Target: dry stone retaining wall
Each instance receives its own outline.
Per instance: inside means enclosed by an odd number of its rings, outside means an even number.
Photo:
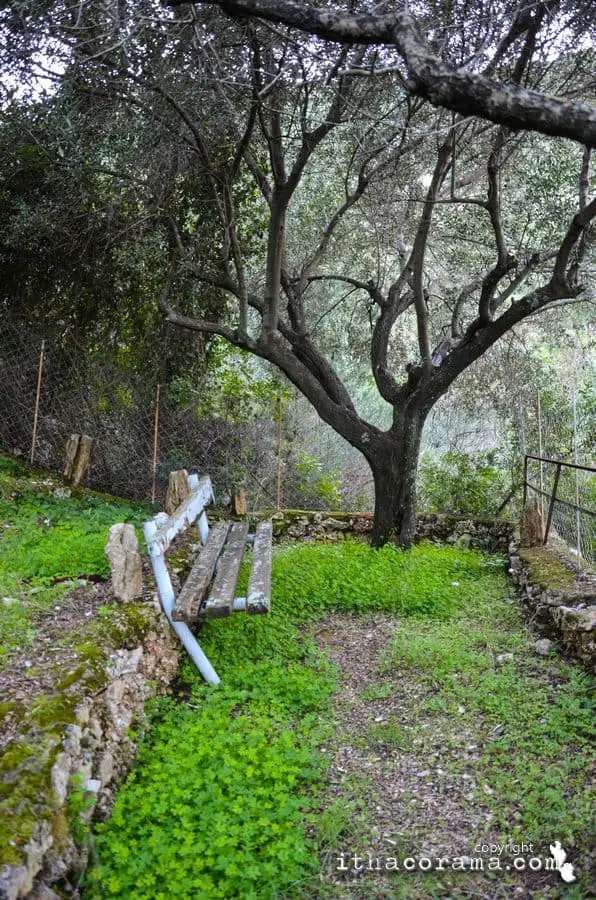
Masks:
[[[13,846],[13,851],[21,854],[21,864],[6,864],[0,868],[0,899],[11,900],[27,896],[33,900],[50,900],[59,896],[52,887],[59,884],[68,896],[76,896],[72,873],[85,871],[88,847],[75,841],[68,806],[72,790],[85,793],[85,807],[90,807],[81,824],[85,826],[90,818],[105,819],[110,813],[118,782],[126,773],[136,753],[136,741],[131,730],[141,731],[145,719],[144,707],[147,700],[166,691],[177,671],[179,660],[179,644],[156,600],[146,603],[135,604],[143,624],[129,649],[117,649],[110,652],[99,690],[80,700],[74,711],[73,722],[65,726],[61,746],[51,748],[53,762],[49,775],[51,790],[39,794],[50,798],[46,803],[40,802],[35,826],[24,847]]]
[[[273,519],[274,536],[278,539],[315,540],[338,541],[344,535],[367,535],[372,529],[373,519],[371,513],[361,513],[293,511],[284,510],[275,512],[268,511],[262,514]],[[513,528],[512,523],[486,520],[480,521],[439,514],[419,517],[417,524],[416,539],[447,543],[489,551],[506,553]]]
[[[518,588],[530,614],[531,619],[549,638],[558,643],[570,654],[580,659],[591,669],[596,669],[596,575],[582,571],[575,561],[570,559],[565,545],[555,539],[546,546],[526,548],[519,546],[519,536],[516,532],[509,543],[510,575]]]

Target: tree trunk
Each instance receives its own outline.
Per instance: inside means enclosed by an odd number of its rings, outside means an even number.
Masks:
[[[392,430],[385,441],[368,455],[374,479],[375,503],[372,544],[377,547],[391,541],[402,547],[410,546],[414,538],[417,524],[416,509],[416,480],[422,431],[425,416],[419,409],[398,417]]]

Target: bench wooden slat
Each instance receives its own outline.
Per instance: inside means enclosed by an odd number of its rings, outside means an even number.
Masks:
[[[216,565],[227,538],[231,526],[226,522],[218,522],[210,529],[207,541],[201,550],[190,573],[177,598],[171,617],[175,620],[188,622],[197,620],[201,606],[213,577]]]
[[[148,550],[152,557],[166,552],[174,538],[185,525],[190,525],[213,498],[213,490],[210,478],[205,475],[197,484],[186,499],[151,539]]]
[[[248,521],[234,524],[230,529],[228,537],[223,553],[221,554],[219,568],[215,577],[209,596],[200,609],[200,615],[209,618],[229,616],[234,599],[237,582],[244,553],[249,527]]]
[[[264,614],[270,612],[271,598],[271,572],[272,550],[272,521],[260,522],[256,530],[253,552],[253,557],[248,586],[246,610],[250,614]]]

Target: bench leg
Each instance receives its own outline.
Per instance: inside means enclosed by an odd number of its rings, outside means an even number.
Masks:
[[[186,623],[172,620],[172,612],[175,600],[174,592],[163,554],[150,556],[161,602],[165,614],[174,630],[204,679],[211,684],[220,684],[220,679],[194,636]],[[157,530],[155,523],[151,522],[145,522],[143,528],[148,545]]]
[[[203,511],[200,516],[198,522],[198,528],[201,542],[204,546],[208,538],[209,530],[207,517],[205,511]]]

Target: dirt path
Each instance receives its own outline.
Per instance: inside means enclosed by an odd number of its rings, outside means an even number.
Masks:
[[[385,614],[366,619],[336,613],[313,628],[313,636],[338,667],[342,678],[334,709],[340,732],[330,752],[328,811],[330,848],[325,859],[323,896],[360,900],[376,898],[480,897],[495,898],[581,896],[585,893],[560,894],[558,872],[514,873],[504,852],[501,859],[502,871],[470,872],[471,860],[480,857],[486,867],[490,854],[473,850],[479,844],[499,843],[498,834],[490,829],[494,813],[478,798],[478,791],[488,799],[493,792],[486,780],[486,770],[478,764],[485,744],[503,731],[500,726],[487,732],[486,723],[460,706],[454,715],[428,715],[428,706],[440,690],[440,685],[408,668],[388,666],[389,648],[400,623]],[[444,862],[446,871],[404,872],[402,862],[408,857],[437,859],[463,857],[466,871],[454,871]],[[392,859],[400,862],[400,873],[387,871]]]

